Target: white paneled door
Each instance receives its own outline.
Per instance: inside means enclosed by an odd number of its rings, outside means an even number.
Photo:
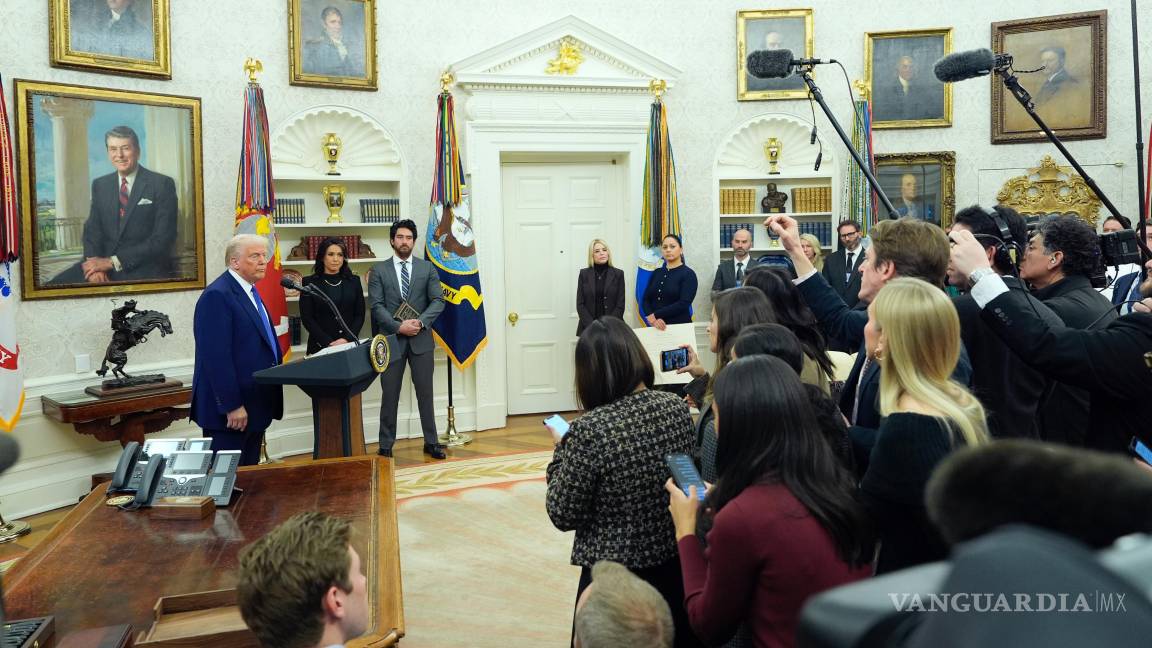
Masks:
[[[578,319],[575,306],[578,270],[587,266],[587,248],[593,238],[605,239],[611,247],[613,264],[626,270],[626,281],[631,285],[627,263],[634,256],[625,249],[623,224],[622,166],[611,163],[580,163],[511,163],[502,166],[507,310],[503,324],[507,328],[508,414],[565,412],[576,409],[573,356]]]

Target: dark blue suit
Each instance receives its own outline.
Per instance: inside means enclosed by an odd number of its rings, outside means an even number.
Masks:
[[[205,436],[213,438],[213,450],[228,449],[242,449],[241,464],[248,465],[258,463],[260,446],[264,432],[273,419],[280,419],[284,410],[281,386],[255,384],[252,373],[280,364],[280,349],[274,348],[266,330],[271,326],[267,317],[261,317],[237,281],[227,271],[208,286],[197,301],[194,317],[195,359],[190,419],[203,428]],[[227,414],[241,406],[247,410],[248,421],[244,432],[227,429]]]

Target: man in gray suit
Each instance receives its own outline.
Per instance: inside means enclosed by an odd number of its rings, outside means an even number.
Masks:
[[[436,459],[446,459],[444,447],[438,443],[433,403],[433,361],[435,345],[430,328],[445,307],[438,273],[431,263],[411,255],[416,239],[416,225],[411,219],[404,219],[392,225],[390,235],[394,256],[373,266],[369,282],[369,298],[374,333],[396,336],[396,352],[381,378],[382,396],[380,412],[379,445],[378,455],[391,457],[396,436],[397,408],[406,362],[411,367],[425,443],[423,452]],[[399,319],[394,316],[405,302],[418,313],[417,317]]]

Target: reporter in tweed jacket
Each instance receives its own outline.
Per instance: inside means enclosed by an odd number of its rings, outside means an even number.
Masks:
[[[697,645],[683,611],[683,592],[673,527],[667,514],[668,497],[662,486],[669,476],[664,457],[673,453],[691,453],[694,445],[693,423],[686,403],[671,393],[653,390],[654,371],[640,342],[630,328],[619,318],[603,317],[594,321],[582,334],[575,350],[576,385],[580,403],[587,412],[572,422],[569,432],[559,441],[547,470],[547,512],[555,527],[562,531],[576,531],[570,563],[583,568],[577,597],[591,580],[591,568],[599,559],[620,562],[660,591],[668,602],[676,625],[676,647]]]

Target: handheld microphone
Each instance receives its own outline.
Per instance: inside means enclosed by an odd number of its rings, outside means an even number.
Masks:
[[[749,74],[757,78],[784,78],[793,74],[793,68],[812,65],[837,63],[834,59],[818,59],[810,58],[794,59],[792,51],[784,49],[776,50],[757,50],[750,53],[746,60],[746,68]]]
[[[934,72],[937,79],[942,82],[947,83],[955,82],[988,75],[994,70],[1007,67],[1012,64],[1013,58],[1010,54],[997,54],[986,48],[982,48],[947,55],[938,60],[934,66]]]

